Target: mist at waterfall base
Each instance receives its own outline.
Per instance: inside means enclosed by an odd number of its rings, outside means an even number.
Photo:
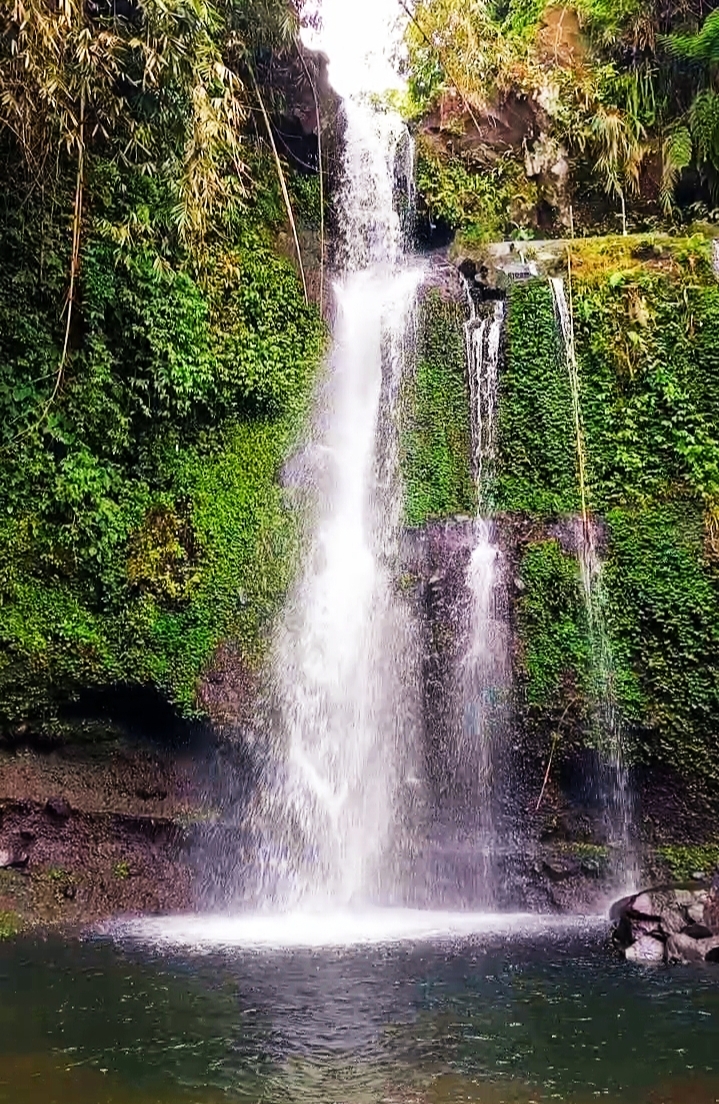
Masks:
[[[501,792],[512,784],[503,770],[512,681],[505,572],[488,494],[494,472],[498,379],[505,304],[478,312],[470,295],[466,337],[478,502],[456,619],[456,644],[447,700],[448,734],[443,746],[445,786],[433,789],[427,753],[421,612],[402,586],[404,528],[399,456],[402,385],[414,365],[417,306],[427,267],[408,247],[413,197],[413,151],[410,136],[399,115],[374,95],[396,81],[392,52],[402,32],[396,9],[382,0],[349,9],[343,0],[323,0],[309,41],[329,54],[331,78],[344,96],[343,172],[336,200],[339,230],[335,251],[333,344],[318,386],[310,429],[283,476],[302,526],[300,568],[276,628],[253,724],[241,734],[245,763],[229,767],[215,796],[218,817],[207,829],[198,874],[198,917],[159,922],[170,941],[254,945],[254,915],[278,917],[264,927],[279,947],[320,939],[345,945],[458,936],[487,929],[486,914],[500,903],[501,855],[514,845],[498,815]],[[139,921],[125,932],[144,930],[150,940],[159,938],[158,921]],[[224,915],[216,925],[207,918],[211,909]],[[499,931],[512,921],[496,919]]]

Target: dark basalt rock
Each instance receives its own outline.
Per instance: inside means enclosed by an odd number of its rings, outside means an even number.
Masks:
[[[683,929],[680,934],[688,936],[695,940],[700,940],[710,938],[714,934],[710,928],[702,924],[696,923],[692,923]]]
[[[141,787],[134,790],[137,797],[144,801],[158,800],[163,801],[168,797],[168,790],[159,787],[155,788]]]
[[[72,809],[68,801],[63,797],[52,797],[45,803],[45,811],[52,817],[58,820],[63,821],[68,820],[72,814]]]
[[[557,882],[564,881],[577,876],[582,872],[582,866],[581,862],[570,859],[566,861],[561,861],[553,860],[549,862],[545,860],[542,867],[552,882]]]

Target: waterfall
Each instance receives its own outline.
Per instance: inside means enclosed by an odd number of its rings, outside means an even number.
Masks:
[[[475,773],[474,797],[484,857],[484,904],[492,904],[498,843],[495,813],[497,794],[497,759],[501,751],[501,737],[506,725],[506,708],[511,680],[508,618],[503,606],[496,527],[489,510],[496,452],[496,421],[501,341],[505,314],[505,301],[496,301],[492,316],[479,317],[474,299],[467,288],[470,315],[465,328],[471,399],[474,464],[477,487],[478,510],[473,529],[473,544],[465,578],[468,603],[464,645],[460,668],[459,688],[463,704],[461,757],[469,770]]]
[[[581,407],[580,384],[571,310],[567,299],[563,277],[553,277],[551,283],[555,307],[562,335],[570,383],[581,507],[581,528],[578,551],[582,591],[588,624],[595,688],[597,733],[603,758],[602,775],[599,781],[607,807],[610,841],[617,850],[615,873],[617,879],[627,885],[636,880],[636,861],[631,843],[632,829],[632,801],[622,747],[621,721],[616,706],[613,660],[604,611],[605,596],[603,580],[603,566],[597,545],[597,532],[589,511],[586,454]]]
[[[422,269],[407,263],[401,209],[411,198],[410,143],[400,116],[376,104],[368,94],[391,82],[385,49],[390,32],[384,4],[366,4],[357,12],[336,0],[325,0],[320,9],[321,27],[312,32],[330,58],[330,78],[344,95],[345,141],[342,181],[337,201],[341,234],[334,294],[336,309],[332,350],[317,405],[311,450],[316,459],[303,562],[274,641],[271,668],[271,741],[262,811],[254,814],[266,838],[261,895],[264,903],[287,907],[301,903],[319,907],[381,899],[383,884],[396,880],[388,865],[402,831],[403,791],[413,783],[417,650],[409,607],[396,583],[403,512],[398,460],[398,396],[411,344],[413,312]],[[397,197],[396,179],[404,177],[406,195]]]
[[[500,346],[506,307],[504,300],[495,301],[493,316],[479,318],[473,297],[466,287],[470,316],[465,325],[465,332],[472,412],[475,471],[480,512],[486,504],[489,479],[493,474],[492,468],[496,455],[496,415],[498,395]]]

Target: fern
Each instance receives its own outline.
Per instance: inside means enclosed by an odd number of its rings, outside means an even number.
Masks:
[[[674,189],[682,171],[691,164],[693,153],[693,142],[691,132],[687,126],[680,126],[667,137],[663,147],[663,155],[662,178],[660,198],[665,212],[669,213],[672,205]]]
[[[697,95],[691,107],[689,119],[692,136],[696,147],[698,159],[702,162],[710,164],[714,169],[719,169],[719,95],[711,90],[704,90]]]
[[[668,36],[665,41],[670,52],[676,56],[692,61],[697,61],[711,64],[719,62],[719,10],[715,10],[708,16],[699,32],[691,35],[683,34],[676,34]]]

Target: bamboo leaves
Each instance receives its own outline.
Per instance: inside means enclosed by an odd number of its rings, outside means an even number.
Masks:
[[[141,0],[123,16],[99,2],[87,7],[81,0],[60,0],[56,7],[45,0],[19,0],[0,14],[0,28],[5,47],[0,56],[0,125],[13,133],[29,180],[52,173],[59,155],[77,156],[82,145],[101,149],[103,155],[138,164],[147,173],[173,173],[177,182],[176,225],[182,237],[204,236],[210,211],[227,196],[223,175],[228,165],[241,178],[240,130],[246,111],[242,82],[222,58],[228,29],[221,11],[202,0]]]

